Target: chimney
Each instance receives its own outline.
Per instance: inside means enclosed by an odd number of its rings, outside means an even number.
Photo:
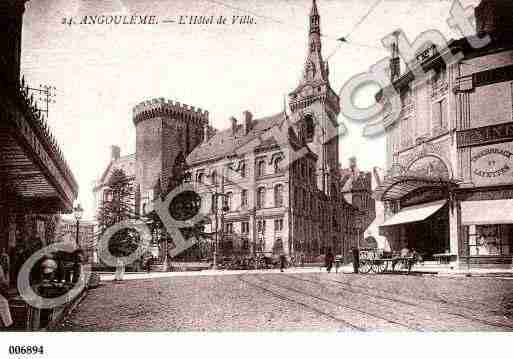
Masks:
[[[120,147],[118,146],[112,145],[111,148],[111,161],[115,161],[119,159],[120,157]]]
[[[236,118],[232,116],[231,118],[230,116],[231,127],[232,131],[232,135],[235,136],[237,129],[237,122]]]
[[[208,123],[204,125],[203,130],[203,143],[206,143],[209,139],[209,127]]]
[[[250,132],[252,124],[252,113],[249,111],[244,111],[243,114],[243,129],[244,135],[246,135]]]

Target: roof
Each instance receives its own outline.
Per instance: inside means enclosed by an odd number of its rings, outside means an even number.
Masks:
[[[236,154],[240,152],[244,153],[255,149],[259,147],[265,147],[270,145],[277,144],[274,138],[266,139],[262,141],[258,139],[267,131],[276,126],[280,127],[287,116],[282,112],[277,114],[262,118],[253,120],[251,129],[245,136],[242,123],[237,125],[235,136],[233,134],[231,128],[218,132],[210,139],[196,147],[189,155],[186,160],[189,165],[193,165],[202,162],[217,159]]]
[[[103,173],[99,180],[100,185],[106,182],[107,176],[111,173],[113,169],[122,169],[128,178],[135,177],[135,170],[136,154],[132,154],[123,156],[116,160],[111,161]]]

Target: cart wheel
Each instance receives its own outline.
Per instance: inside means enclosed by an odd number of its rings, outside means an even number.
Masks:
[[[359,271],[359,272],[364,273],[364,274],[369,272],[370,271],[372,266],[370,261],[366,260],[360,260]]]
[[[372,267],[373,272],[377,273],[381,273],[387,270],[387,262],[382,260],[377,260],[373,262]]]

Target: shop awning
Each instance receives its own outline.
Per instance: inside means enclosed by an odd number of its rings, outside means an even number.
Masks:
[[[394,177],[387,178],[375,189],[373,196],[377,200],[381,201],[398,200],[411,193],[425,188],[431,188],[435,190],[438,190],[451,187],[456,185],[454,181],[440,178],[412,176],[396,176]]]
[[[461,202],[461,217],[463,225],[480,224],[513,224],[513,199],[504,199],[502,200],[465,201]]]
[[[440,201],[432,202],[424,204],[407,207],[404,208],[383,223],[380,227],[409,223],[422,221],[426,219],[443,207],[447,200],[442,200]]]

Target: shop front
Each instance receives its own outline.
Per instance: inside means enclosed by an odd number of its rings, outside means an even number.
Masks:
[[[460,203],[461,211],[461,216],[460,239],[462,246],[461,266],[488,268],[511,268],[512,264],[513,228],[513,198],[508,199],[482,200],[475,200],[463,201]]]
[[[385,237],[390,245],[391,251],[398,252],[405,248],[411,251],[415,250],[426,261],[434,261],[446,263],[456,261],[458,252],[457,229],[457,215],[458,211],[455,196],[457,183],[449,178],[447,169],[442,173],[438,171],[423,172],[408,170],[397,175],[386,178],[376,190],[374,194],[376,198],[384,203],[385,211],[385,221],[379,226],[380,234]]]

